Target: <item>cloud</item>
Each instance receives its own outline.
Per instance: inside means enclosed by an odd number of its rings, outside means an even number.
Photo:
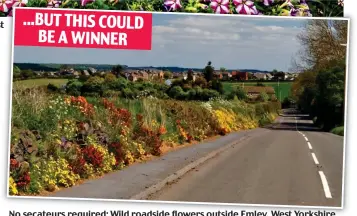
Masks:
[[[203,68],[208,61],[212,61],[213,65],[217,68],[223,67],[231,69],[253,69],[270,70],[274,69],[285,70],[289,68],[292,57],[300,47],[295,37],[302,30],[299,26],[305,21],[300,19],[294,21],[281,18],[250,18],[238,16],[223,16],[156,14],[153,18],[154,22],[152,40],[152,51],[114,50],[97,49],[93,53],[85,49],[59,48],[16,48],[15,53],[15,61],[26,62],[38,62],[55,63],[59,61],[63,63],[87,63],[110,64],[123,64],[131,66],[174,66]],[[56,53],[55,57],[50,53]]]
[[[153,26],[153,45],[159,50],[160,44],[165,44],[164,49],[170,49],[174,52],[169,55],[175,56],[177,64],[182,59],[195,65],[194,60],[204,62],[205,59],[222,64],[227,64],[231,67],[238,68],[247,67],[256,68],[273,67],[275,63],[277,68],[281,67],[279,62],[275,62],[278,60],[289,62],[298,44],[295,37],[302,30],[295,25],[287,26],[286,24],[282,27],[283,22],[276,22],[272,19],[263,20],[262,18],[257,19],[236,17],[206,16],[194,16],[188,15],[169,20],[165,23]],[[232,62],[232,56],[237,56],[235,62]],[[183,54],[188,58],[182,58]],[[260,61],[254,61],[255,58]]]

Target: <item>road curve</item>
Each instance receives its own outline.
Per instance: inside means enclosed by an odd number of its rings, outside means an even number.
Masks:
[[[160,191],[150,196],[149,200],[233,203],[287,205],[322,206],[341,207],[343,158],[343,137],[319,131],[306,116],[297,114],[294,110],[285,110],[283,115],[279,117],[277,123],[268,128],[262,133],[258,133],[237,145],[229,151],[223,153],[184,175],[181,179],[167,186]]]

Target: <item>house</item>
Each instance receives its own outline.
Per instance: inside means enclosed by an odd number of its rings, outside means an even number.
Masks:
[[[272,80],[273,76],[272,74],[268,73],[266,75],[266,79],[268,80]]]
[[[222,73],[219,71],[214,71],[213,76],[215,79],[222,79],[223,77]]]
[[[225,80],[230,80],[232,76],[232,74],[228,72],[223,72],[222,75],[222,79]]]
[[[133,82],[137,81],[139,77],[138,74],[134,73],[130,73],[127,78],[129,80]]]
[[[182,73],[182,77],[185,81],[188,77],[188,74],[186,73]]]
[[[173,73],[173,78],[176,79],[182,78],[182,74],[180,73]]]
[[[97,71],[95,68],[89,67],[87,71],[91,74],[91,75],[96,73]]]
[[[90,76],[90,72],[89,74],[88,70],[83,70],[83,73],[81,73],[85,76]]]
[[[254,77],[259,80],[266,80],[267,78],[267,74],[265,73],[254,73]]]
[[[80,72],[76,71],[74,71],[73,74],[75,76],[80,76],[82,74]]]
[[[254,99],[258,97],[262,92],[264,92],[270,96],[275,95],[275,91],[273,87],[271,86],[245,86],[244,89],[246,91],[249,98]]]
[[[244,81],[248,80],[248,72],[232,71],[231,76],[232,74],[232,79],[237,80],[246,80]]]
[[[139,71],[138,74],[140,77],[141,78],[144,80],[148,80],[149,78],[149,74],[147,72],[143,71]]]

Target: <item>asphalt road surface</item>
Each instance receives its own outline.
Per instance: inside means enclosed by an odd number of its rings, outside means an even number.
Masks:
[[[263,131],[236,145],[231,150],[226,151],[186,174],[180,179],[164,188],[160,191],[150,196],[149,200],[174,201],[207,202],[258,204],[291,205],[322,206],[341,207],[343,170],[343,137],[319,131],[312,125],[312,121],[307,119],[307,116],[300,115],[294,110],[286,110],[274,125],[264,129]]]

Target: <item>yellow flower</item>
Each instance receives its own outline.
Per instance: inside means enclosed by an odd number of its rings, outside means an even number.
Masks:
[[[18,193],[17,186],[13,178],[11,177],[9,177],[9,194],[12,195],[17,195]]]

